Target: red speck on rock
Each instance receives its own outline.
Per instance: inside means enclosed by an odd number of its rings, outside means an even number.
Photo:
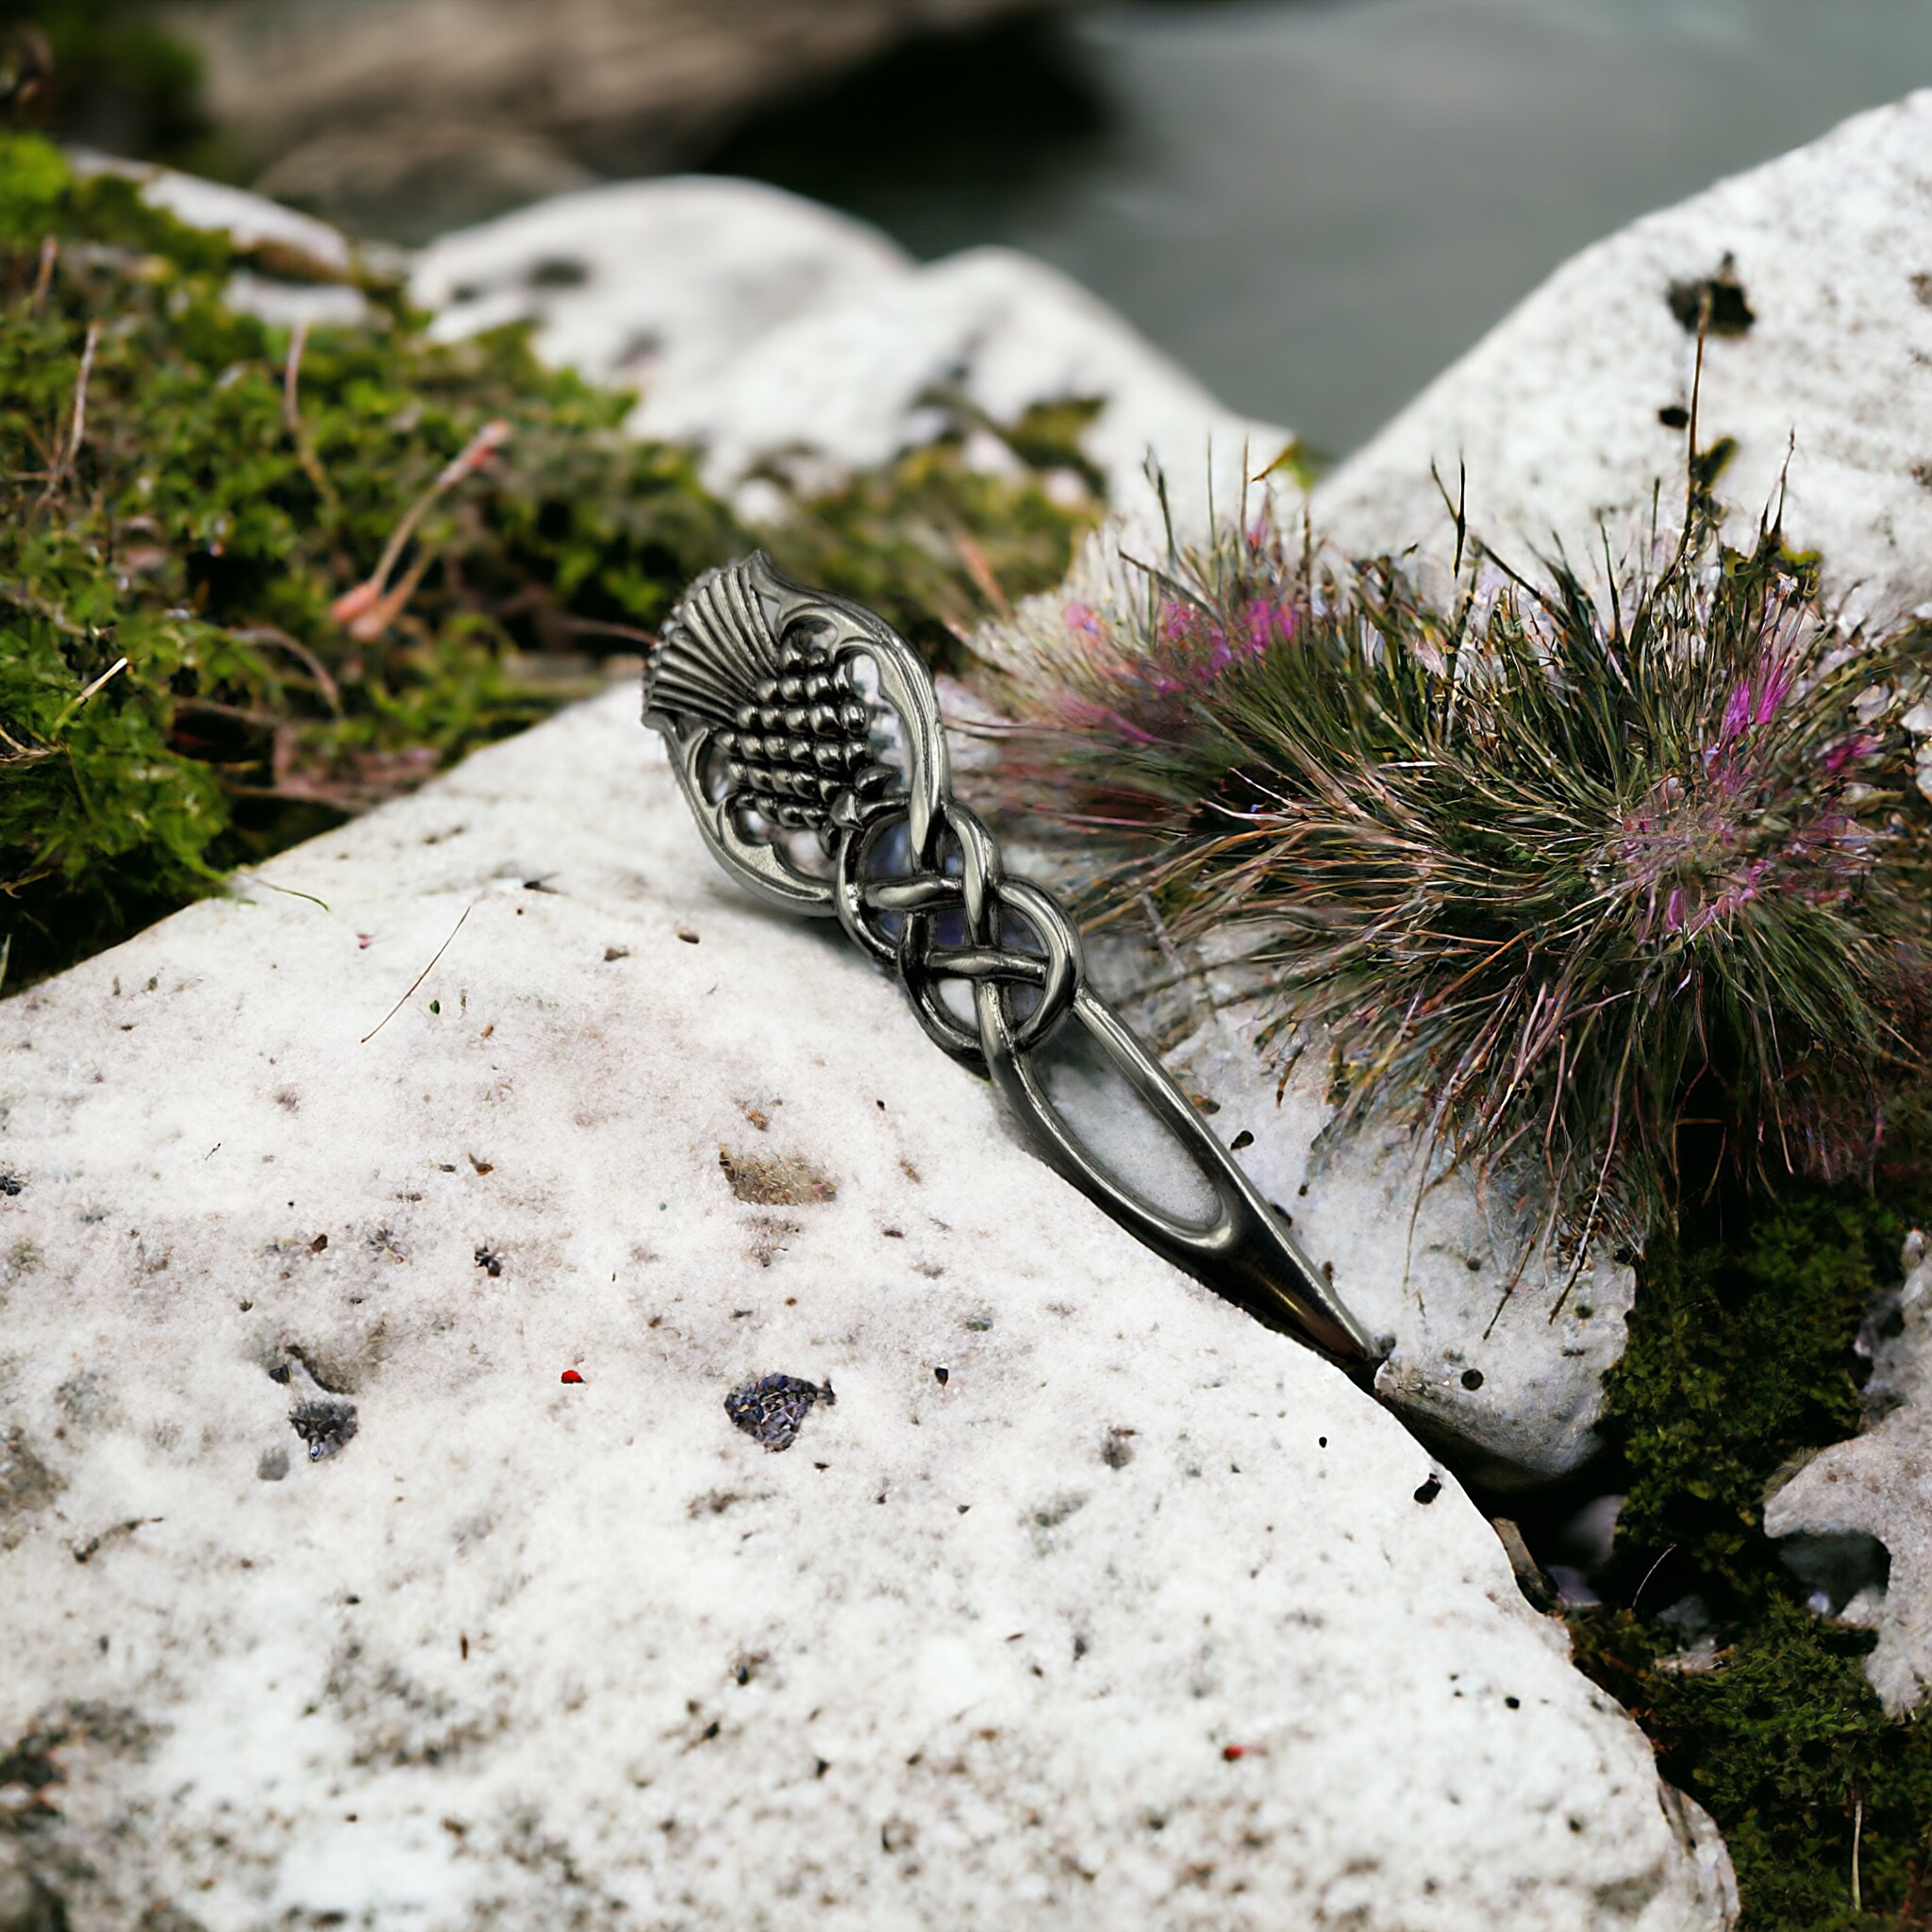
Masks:
[[[582,1384],[584,1380],[583,1376],[575,1369],[566,1369],[562,1374],[560,1379],[563,1384]]]

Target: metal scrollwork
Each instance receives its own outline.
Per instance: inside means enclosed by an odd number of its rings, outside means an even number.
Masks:
[[[1079,931],[1051,892],[1004,872],[998,841],[984,822],[952,795],[947,745],[932,682],[918,656],[879,618],[855,604],[791,583],[759,553],[700,576],[678,602],[645,675],[645,721],[664,734],[679,784],[715,857],[735,878],[766,902],[812,916],[835,916],[863,953],[899,978],[925,1032],[955,1059],[993,1081],[1046,1162],[1154,1250],[1257,1317],[1353,1369],[1374,1361],[1370,1342],[1321,1274],[1145,1047],[1089,985]],[[1041,1053],[1070,1024],[1126,1081],[1210,1187],[1215,1210],[1198,1222],[1168,1213],[1111,1170],[1081,1139],[1048,1095]],[[944,995],[949,982],[969,990],[970,1021]]]

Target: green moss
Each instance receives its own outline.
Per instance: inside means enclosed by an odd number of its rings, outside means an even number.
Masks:
[[[566,694],[518,676],[520,649],[651,625],[691,572],[746,541],[678,451],[626,442],[617,432],[625,403],[538,367],[520,336],[441,348],[381,289],[368,326],[314,331],[289,389],[290,337],[222,304],[231,248],[148,208],[124,180],[73,180],[57,152],[18,135],[0,145],[0,225],[7,299],[0,319],[0,886],[10,898],[13,974],[49,971],[220,880],[227,866],[308,832],[473,746],[535,721]],[[403,513],[488,421],[511,425],[491,474],[449,489],[419,525],[413,555],[422,584],[391,624],[357,638],[332,608],[375,566]]]
[[[1927,1864],[1927,1828],[1932,1820],[1932,1726],[1886,1717],[1864,1679],[1860,1661],[1870,1636],[1836,1630],[1781,1593],[1746,1625],[1731,1633],[1719,1668],[1690,1674],[1657,1668],[1653,1627],[1625,1612],[1575,1618],[1579,1662],[1631,1710],[1658,1747],[1660,1772],[1706,1807],[1723,1829],[1737,1869],[1744,1908],[1740,1932],[1871,1932],[1928,1924],[1932,1879]],[[1858,1840],[1862,1910],[1852,1907],[1851,1874],[1855,1831]]]
[[[691,575],[763,540],[798,574],[878,603],[915,638],[941,641],[1014,594],[1058,579],[1098,502],[1058,506],[1033,467],[988,477],[966,461],[969,421],[958,407],[937,441],[757,532],[704,490],[690,454],[621,433],[633,399],[540,367],[520,330],[439,346],[392,289],[370,284],[367,325],[313,329],[291,362],[291,334],[225,308],[222,290],[240,260],[225,238],[181,227],[115,176],[75,179],[58,152],[34,136],[0,136],[0,936],[9,946],[8,985],[60,968],[198,893],[221,890],[225,874],[406,788],[446,762],[601,686],[594,658],[639,651]],[[1047,410],[1008,432],[1066,466]],[[387,555],[412,505],[422,510],[405,543]]]
[[[1747,1932],[1863,1932],[1926,1922],[1932,1904],[1932,1726],[1886,1718],[1860,1668],[1873,1639],[1814,1617],[1760,1525],[1765,1489],[1793,1458],[1855,1433],[1860,1412],[1851,1341],[1874,1292],[1896,1277],[1900,1239],[1923,1199],[1907,1185],[1888,1201],[1817,1191],[1707,1214],[1644,1259],[1626,1357],[1607,1382],[1607,1424],[1628,1466],[1628,1497],[1620,1518],[1612,1592],[1633,1607],[1571,1612],[1579,1663],[1634,1713],[1658,1747],[1661,1772],[1707,1807],[1724,1833],[1739,1873]],[[1685,1627],[1659,1615],[1694,1592],[1707,1608],[1719,1647],[1715,1668],[1685,1672],[1664,1661],[1684,1649]],[[1856,1826],[1864,1910],[1853,1912],[1850,1885]]]
[[[1895,1277],[1905,1226],[1894,1209],[1853,1195],[1807,1193],[1733,1212],[1742,1225],[1696,1227],[1680,1241],[1656,1241],[1644,1262],[1628,1352],[1607,1379],[1607,1399],[1629,1470],[1629,1491],[1618,1529],[1629,1550],[1656,1555],[1671,1545],[1697,1569],[1703,1590],[1719,1589],[1748,1609],[1761,1606],[1767,1586],[1759,1524],[1765,1484],[1791,1455],[1856,1433],[1860,1411],[1851,1341],[1874,1292]]]

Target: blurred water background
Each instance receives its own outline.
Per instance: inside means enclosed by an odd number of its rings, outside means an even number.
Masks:
[[[772,179],[865,216],[924,258],[991,241],[1031,250],[1094,289],[1234,407],[1296,429],[1315,450],[1340,456],[1361,441],[1568,255],[1638,215],[1821,135],[1847,115],[1932,82],[1932,3],[1917,0],[1197,0],[1192,4],[1120,4],[1014,25],[963,45],[931,42],[904,51],[825,98],[741,133],[709,165]]]
[[[66,137],[252,183],[370,235],[405,242],[595,179],[692,167],[767,178],[873,221],[922,258],[993,242],[1034,252],[1093,289],[1237,408],[1294,429],[1315,454],[1346,455],[1569,255],[1637,216],[1821,135],[1847,115],[1932,83],[1932,0],[0,0],[0,27],[22,16],[43,24],[59,57],[38,112]]]

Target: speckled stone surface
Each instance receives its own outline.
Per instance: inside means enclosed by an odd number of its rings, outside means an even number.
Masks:
[[[241,901],[205,903],[0,1010],[0,1740],[11,1885],[59,1894],[76,1927],[1160,1927],[1705,1932],[1726,1922],[1729,1868],[1708,1822],[1663,1790],[1638,1729],[1571,1667],[1562,1631],[1522,1601],[1496,1537],[1398,1422],[1336,1374],[1143,1253],[1013,1143],[989,1091],[945,1060],[839,935],[760,911],[712,871],[626,691],[471,759],[411,799],[278,858]],[[767,1374],[833,1386],[777,1453],[732,1424],[725,1396]]]
[[[1305,1055],[1284,1085],[1262,1060],[1253,1005],[1233,1003],[1216,1010],[1168,1057],[1184,1087],[1215,1098],[1228,1138],[1246,1130],[1256,1137],[1243,1160],[1270,1198],[1290,1208],[1299,1240],[1331,1270],[1333,1283],[1387,1356],[1375,1376],[1375,1391],[1421,1432],[1449,1445],[1463,1474],[1509,1491],[1568,1475],[1597,1450],[1604,1374],[1625,1351],[1625,1318],[1635,1299],[1635,1270],[1599,1248],[1577,1263],[1537,1243],[1534,1222],[1439,1158],[1433,1164],[1405,1128],[1383,1122],[1345,1135],[1324,1136],[1334,1115],[1324,1054]]]

